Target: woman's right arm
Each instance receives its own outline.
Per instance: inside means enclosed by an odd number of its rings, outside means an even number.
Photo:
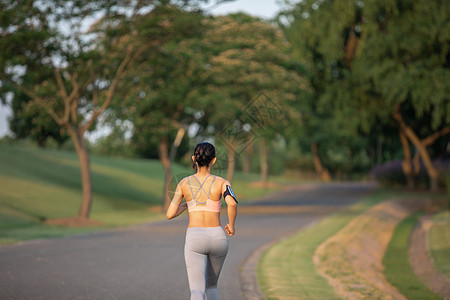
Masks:
[[[177,187],[173,198],[169,206],[167,211],[166,216],[169,220],[178,216],[187,209],[187,203],[181,203],[183,196],[182,190],[180,186],[182,182],[180,182]]]
[[[235,222],[237,214],[237,201],[231,195],[227,195],[224,199],[227,204],[227,208],[228,218],[229,223],[224,227],[226,231],[229,236],[233,236],[235,233]],[[226,192],[227,188],[227,185],[231,187],[230,182],[226,180],[223,184],[222,189],[222,194]]]

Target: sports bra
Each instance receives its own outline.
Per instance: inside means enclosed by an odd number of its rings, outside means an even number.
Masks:
[[[201,211],[220,212],[221,205],[221,201],[215,201],[210,199],[209,197],[211,190],[212,185],[216,177],[215,175],[212,181],[208,192],[204,189],[203,185],[206,181],[208,177],[213,174],[209,174],[204,180],[201,184],[195,175],[192,175],[197,181],[200,185],[195,194],[192,189],[189,179],[192,176],[189,176],[187,181],[191,191],[192,195],[192,200],[186,202],[188,207],[189,212]],[[199,201],[196,199],[199,191],[201,190],[205,193],[207,197],[206,201]]]

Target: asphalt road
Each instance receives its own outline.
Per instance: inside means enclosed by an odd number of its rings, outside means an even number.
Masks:
[[[0,299],[43,299],[47,300],[60,299],[189,299],[189,294],[183,254],[184,238],[188,218],[182,217],[171,221],[163,221],[117,230],[57,239],[34,241],[0,248]],[[361,199],[374,189],[372,185],[345,183],[343,184],[309,185],[291,187],[285,191],[250,204],[240,206],[236,226],[236,236],[230,238],[230,249],[219,282],[219,295],[222,300],[235,300],[244,299],[239,279],[240,269],[244,261],[259,247],[285,235],[296,231],[328,215]],[[226,224],[225,214],[222,213],[222,225]]]

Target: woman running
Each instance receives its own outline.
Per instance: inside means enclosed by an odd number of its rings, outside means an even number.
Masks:
[[[176,217],[188,208],[189,214],[189,224],[187,229],[184,252],[190,290],[190,299],[204,300],[206,295],[208,300],[219,299],[217,285],[221,269],[228,251],[228,235],[232,237],[235,233],[234,227],[237,211],[237,199],[228,181],[211,173],[211,168],[216,160],[214,145],[207,143],[201,143],[196,146],[192,159],[194,163],[193,168],[197,170],[196,174],[184,178],[179,182],[173,198],[167,211],[167,216],[169,220]],[[220,217],[221,199],[222,195],[228,207],[228,223],[223,230],[221,226]],[[187,201],[182,204],[182,197]]]

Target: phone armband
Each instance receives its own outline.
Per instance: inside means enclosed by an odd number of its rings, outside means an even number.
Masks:
[[[231,187],[232,186],[226,185],[226,190],[223,194],[223,196],[224,200],[226,196],[230,196],[234,199],[237,204],[238,202],[236,198],[235,194]]]

